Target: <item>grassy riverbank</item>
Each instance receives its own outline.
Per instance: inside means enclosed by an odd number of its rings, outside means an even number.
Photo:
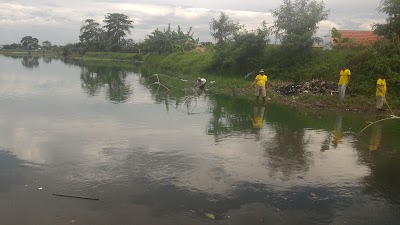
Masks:
[[[282,104],[301,109],[309,109],[331,111],[341,111],[367,113],[375,113],[375,96],[364,96],[360,95],[356,96],[347,95],[343,104],[339,102],[337,94],[329,95],[315,95],[310,93],[298,95],[282,95],[274,91],[272,87],[281,83],[280,81],[271,81],[267,94],[267,102]],[[215,75],[208,75],[207,78],[208,82],[206,88],[207,92],[225,95],[249,101],[255,101],[254,89],[250,87],[252,80],[232,77],[225,78]],[[193,87],[195,83],[196,75],[191,74],[189,75],[179,74],[172,75],[158,74],[158,78],[162,84],[169,88],[169,92],[175,92],[187,89]],[[388,101],[393,111],[400,113],[400,103],[397,97],[388,97]],[[158,81],[156,77],[152,75],[150,83]],[[161,87],[161,91],[165,91],[164,88]],[[385,113],[390,113],[387,109]]]
[[[141,72],[148,76],[155,74],[164,74],[159,76],[160,82],[173,90],[185,88],[193,86],[197,77],[205,77],[208,81],[206,89],[210,92],[233,96],[251,101],[254,101],[253,89],[249,88],[256,74],[254,73],[246,79],[243,75],[211,72],[210,66],[212,61],[213,52],[203,53],[193,51],[188,53],[176,53],[168,55],[148,55],[144,57],[144,61]],[[362,94],[358,93],[348,94],[343,104],[339,103],[337,94],[327,95],[316,95],[312,94],[292,95],[284,96],[274,91],[274,87],[289,83],[291,79],[286,76],[281,76],[275,70],[273,75],[269,76],[270,80],[270,87],[268,91],[268,101],[287,105],[299,108],[310,108],[318,110],[341,111],[366,112],[375,112],[375,97],[374,93],[375,87],[373,79],[370,85],[371,90]],[[315,65],[302,65],[303,70],[308,71],[304,79],[313,78],[317,78],[320,76],[312,75],[315,67],[319,68],[321,74],[325,74],[324,79],[336,81],[338,70],[334,70],[331,77],[322,72],[321,70],[326,71],[336,67],[336,63],[342,59],[338,59],[332,62],[328,57],[327,62]],[[393,94],[388,96],[388,101],[393,110],[399,112],[400,106],[400,102],[398,97]],[[360,89],[357,85],[357,78],[351,85],[352,89]],[[314,61],[323,61],[321,54],[320,57],[309,63],[317,63]],[[343,57],[349,58],[350,52],[343,52]],[[295,68],[291,71],[296,74],[301,68]],[[327,52],[333,59],[335,53]],[[290,74],[291,70],[285,70],[285,74]],[[296,79],[301,81],[301,77]],[[181,80],[189,80],[186,82]],[[155,77],[152,78],[156,81]],[[265,68],[268,72],[268,68]]]
[[[61,51],[49,50],[32,50],[32,51],[20,49],[0,49],[0,54],[2,54],[8,56],[23,56],[42,57],[51,57],[55,58],[62,57],[62,53]]]

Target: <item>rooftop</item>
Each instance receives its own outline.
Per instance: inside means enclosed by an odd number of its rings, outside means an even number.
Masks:
[[[371,31],[366,31],[348,30],[338,30],[338,31],[341,35],[342,42],[345,39],[349,39],[351,43],[351,44],[360,45],[370,45],[374,43],[380,39],[380,37]]]

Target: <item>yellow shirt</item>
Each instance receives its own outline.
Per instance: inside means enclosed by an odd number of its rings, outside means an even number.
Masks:
[[[341,70],[340,73],[340,79],[338,84],[341,85],[347,85],[349,82],[349,78],[351,74],[350,70],[348,69],[344,69],[346,70]]]
[[[253,121],[253,127],[256,128],[262,128],[264,124],[264,120],[263,116],[262,116],[255,118]]]
[[[260,74],[256,76],[255,80],[257,81],[257,85],[261,87],[265,87],[265,85],[268,80],[267,76],[266,75],[262,75]]]
[[[383,79],[379,78],[377,81],[377,85],[379,86],[380,90],[378,88],[377,86],[376,92],[376,96],[385,96],[387,91],[387,88],[385,79]]]

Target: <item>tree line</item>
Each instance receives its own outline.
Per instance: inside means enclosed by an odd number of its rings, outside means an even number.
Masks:
[[[277,63],[285,66],[290,65],[294,62],[302,61],[310,58],[313,47],[317,44],[322,44],[322,39],[315,36],[318,29],[318,23],[328,18],[329,10],[326,10],[324,2],[315,0],[283,0],[283,4],[270,12],[275,19],[272,25],[262,21],[258,29],[248,31],[243,24],[236,22],[225,13],[221,12],[218,18],[212,18],[210,22],[210,33],[216,44],[207,43],[207,48],[215,53],[213,60],[213,69],[224,71],[228,69],[233,70],[245,70],[263,65],[268,57],[272,55],[270,64]],[[82,55],[86,52],[121,52],[167,54],[178,52],[190,51],[200,44],[199,39],[193,37],[194,33],[192,28],[184,32],[179,25],[174,30],[170,24],[165,28],[153,30],[142,42],[135,42],[131,39],[126,39],[127,34],[130,34],[134,23],[128,16],[120,13],[109,13],[104,16],[103,26],[97,21],[93,19],[85,19],[80,28],[79,42],[62,46],[52,46],[50,41],[44,41],[40,47],[38,39],[30,36],[23,37],[19,44],[5,45],[4,48],[23,48],[29,50],[33,50],[41,47],[46,49],[57,48],[61,49],[64,56],[75,55]],[[396,0],[382,0],[378,10],[388,15],[386,24],[374,24],[373,28],[376,33],[387,37],[400,36],[400,19],[399,14],[400,2]],[[273,36],[279,43],[279,47],[273,47],[267,48]],[[334,28],[331,36],[337,35]]]
[[[126,35],[131,33],[134,22],[126,15],[119,13],[108,13],[102,22],[106,25],[101,26],[99,22],[93,19],[85,19],[80,28],[79,43],[71,44],[81,49],[80,52],[93,51],[107,51],[132,52],[137,51],[163,53],[170,53],[176,51],[185,51],[190,50],[199,43],[199,39],[193,38],[193,30],[183,31],[178,25],[176,30],[172,29],[170,25],[162,30],[156,29],[150,34],[140,43],[136,43],[131,39],[125,39]],[[275,34],[281,39],[282,43],[290,45],[296,42],[296,47],[301,48],[297,43],[302,43],[303,47],[308,48],[314,40],[312,37],[317,29],[316,24],[327,17],[327,13],[322,2],[319,3],[314,0],[284,0],[283,6],[271,12],[277,18],[273,27],[267,27],[265,21],[260,28],[254,31],[247,31],[244,26],[234,22],[225,13],[221,13],[219,18],[212,18],[210,24],[211,34],[219,47],[231,42],[244,42],[247,38],[252,39],[262,38],[266,43],[269,39],[268,36],[271,32],[271,29],[275,29]],[[20,44],[13,44],[5,47],[22,47],[29,50],[36,49],[40,47],[38,39],[30,36],[26,36],[20,42]],[[49,43],[47,41],[41,45],[48,47]],[[301,22],[296,25],[293,22]],[[303,32],[307,30],[306,34]]]

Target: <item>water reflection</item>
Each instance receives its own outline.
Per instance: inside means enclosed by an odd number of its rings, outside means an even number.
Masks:
[[[373,125],[371,129],[373,129],[372,130],[369,143],[369,150],[372,152],[376,151],[379,149],[382,135],[382,126],[384,126],[380,123],[376,123],[378,124]]]
[[[258,129],[263,127],[264,126],[265,114],[265,106],[254,106],[254,116],[252,120],[253,128],[257,128]]]
[[[22,83],[32,83],[32,73],[36,72],[38,81],[53,79],[51,84],[27,85],[23,93],[32,93],[34,88],[39,89],[43,94],[10,99],[8,95],[0,94],[0,104],[7,105],[0,114],[0,146],[9,146],[13,154],[6,155],[0,153],[0,193],[8,194],[12,183],[24,187],[24,182],[12,179],[9,171],[15,171],[20,165],[13,153],[21,160],[35,161],[42,170],[34,175],[48,178],[44,186],[49,190],[98,196],[105,200],[98,203],[74,202],[68,205],[61,200],[56,202],[48,192],[28,192],[39,201],[27,201],[17,200],[19,206],[27,204],[34,220],[24,223],[17,220],[17,224],[44,224],[36,214],[40,209],[34,206],[47,197],[45,217],[52,224],[62,224],[47,215],[60,215],[70,222],[77,210],[81,211],[80,224],[116,224],[111,219],[118,217],[118,224],[131,224],[135,216],[144,216],[138,224],[176,224],[191,220],[187,224],[207,224],[205,213],[214,213],[218,219],[214,222],[224,224],[364,224],[377,222],[384,224],[394,224],[399,218],[400,163],[397,137],[399,132],[396,126],[372,127],[366,135],[360,137],[350,132],[343,137],[343,123],[350,130],[360,130],[346,115],[322,116],[318,117],[307,115],[299,111],[271,104],[265,106],[255,106],[251,103],[226,96],[180,91],[166,92],[151,88],[133,70],[118,66],[85,63],[81,61],[66,59],[61,64],[57,59],[48,63],[59,66],[59,76],[27,70],[12,77],[0,73],[5,80],[19,76]],[[135,97],[146,99],[133,104],[111,104],[126,102],[135,87]],[[88,96],[100,95],[104,91],[109,101],[89,101]],[[56,98],[47,96],[55,93],[54,84],[59,84]],[[336,147],[341,151],[320,151],[325,148]],[[138,213],[137,206],[144,207],[147,214]],[[19,85],[9,90],[16,93],[23,85]],[[8,203],[0,200],[0,207],[7,208]],[[176,223],[164,220],[177,217]],[[28,193],[17,189],[15,194]],[[44,62],[39,68],[49,68]],[[9,210],[19,214],[19,208]],[[13,221],[14,217],[7,215],[8,221]],[[51,211],[54,206],[59,204],[59,209]],[[16,64],[22,68],[19,60],[15,60]],[[11,196],[8,201],[15,201]]]
[[[389,127],[390,122],[384,123],[380,122],[371,126],[369,132],[367,131],[364,135],[366,139],[360,139],[357,147],[361,150],[359,153],[363,161],[370,169],[370,173],[363,179],[365,186],[364,188],[367,193],[377,198],[383,196],[388,201],[398,205],[400,202],[400,173],[397,171],[400,171],[400,150],[391,135],[390,129],[382,129]]]
[[[102,88],[106,88],[106,94],[108,99],[112,102],[118,103],[123,102],[130,98],[132,91],[131,85],[127,83],[127,78],[128,72],[125,70],[107,66],[84,66],[81,70],[80,78],[82,83],[81,87],[87,94],[93,96],[98,95]]]
[[[293,174],[296,174],[304,172],[308,170],[312,161],[312,152],[305,150],[308,142],[305,136],[305,130],[301,128],[295,128],[288,125],[280,125],[278,126],[274,126],[275,137],[270,141],[264,143],[265,153],[265,157],[268,163],[269,168],[271,168],[270,173],[272,175],[282,173],[282,180],[289,180]]]
[[[265,106],[254,106],[254,116],[253,114],[252,123],[254,129],[255,127],[255,139],[256,141],[260,141],[262,139],[261,132],[261,128],[263,128],[265,119]]]
[[[196,90],[198,96],[205,96],[206,94],[206,92],[204,88],[198,88],[197,91]]]
[[[212,103],[212,116],[209,122],[207,129],[207,133],[214,136],[215,140],[219,141],[225,138],[233,135],[248,134],[252,134],[257,133],[257,129],[253,129],[252,122],[252,117],[254,113],[252,105],[247,102],[241,101],[233,101],[229,97],[225,96],[213,96],[210,100]]]
[[[333,133],[333,147],[336,148],[337,148],[338,145],[342,143],[343,132],[342,129],[342,116],[340,115],[338,115],[336,119],[335,126]]]
[[[23,58],[22,56],[22,60],[21,62],[24,67],[29,68],[34,68],[39,66],[39,61],[38,59],[40,58],[36,57],[28,56],[24,56]]]
[[[43,61],[44,63],[49,64],[52,62],[53,58],[45,57],[44,56]]]
[[[330,149],[332,143],[332,147],[335,149],[341,144],[343,143],[343,129],[342,131],[343,124],[343,120],[342,115],[338,114],[336,117],[333,131],[327,132],[327,134],[324,139],[321,146],[321,151],[323,152]]]
[[[24,184],[23,182],[24,182],[22,171],[27,168],[24,164],[25,162],[15,157],[14,155],[10,154],[10,151],[6,149],[2,148],[0,148],[0,193],[2,192],[6,192],[6,193],[12,189],[12,186]]]

